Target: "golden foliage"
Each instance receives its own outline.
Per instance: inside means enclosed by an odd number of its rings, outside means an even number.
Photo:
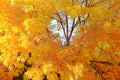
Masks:
[[[82,2],[78,0],[20,0],[1,0],[0,3],[0,63],[0,79],[5,80],[11,80],[19,77],[25,80],[33,79],[34,80],[92,80],[100,80],[111,79],[113,80],[120,79],[120,61],[119,63],[120,57],[120,18],[120,5],[119,7],[120,1],[118,0],[87,0],[87,2]],[[66,46],[61,45],[59,34],[57,37],[49,30],[49,26],[52,20],[57,19],[57,24],[61,24],[63,31],[67,31],[63,34],[66,38],[66,41],[71,41],[73,42]],[[71,34],[73,29],[75,33]],[[68,29],[70,27],[71,31]],[[55,27],[57,26],[53,26],[53,28]]]

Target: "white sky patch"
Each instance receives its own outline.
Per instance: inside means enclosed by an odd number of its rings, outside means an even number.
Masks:
[[[54,34],[59,34],[60,35],[60,39],[62,42],[62,44],[65,44],[66,42],[63,30],[60,24],[61,23],[56,22],[58,21],[54,19],[51,21],[50,28],[52,29],[50,29],[53,33]],[[68,17],[68,33],[69,31],[68,35],[70,35],[70,32],[72,28],[73,21],[70,17],[69,15]],[[75,33],[73,32],[72,36],[75,36]],[[66,25],[64,25],[65,29],[66,32]],[[71,40],[69,41],[72,41],[72,37]]]

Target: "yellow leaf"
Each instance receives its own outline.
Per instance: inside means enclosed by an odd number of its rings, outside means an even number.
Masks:
[[[88,56],[89,56],[89,53],[87,49],[83,49],[82,51],[83,55]]]

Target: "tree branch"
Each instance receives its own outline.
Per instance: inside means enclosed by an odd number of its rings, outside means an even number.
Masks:
[[[103,80],[105,80],[109,78],[105,78],[104,75],[105,74],[109,71],[103,71],[94,63],[98,63],[106,65],[112,65],[112,63],[107,61],[102,61],[90,60],[91,64],[90,65],[100,76],[102,79]]]
[[[86,1],[85,4],[86,8],[88,5],[88,0],[84,0]]]
[[[60,20],[50,15],[47,15],[49,18],[57,20],[59,23],[60,21]]]
[[[63,24],[63,21],[59,13],[56,11],[56,14],[59,18],[60,19],[60,23],[62,27],[64,34],[65,37],[67,37],[66,33],[65,32],[65,28]]]
[[[105,79],[102,74],[104,73],[93,63],[91,63],[90,66],[99,74],[102,79],[102,80],[106,80]]]
[[[111,65],[113,64],[107,61],[100,61],[90,60],[91,63],[95,63],[93,62],[104,64]]]
[[[81,22],[80,19],[79,15],[78,18],[75,24],[75,18],[73,21],[72,28],[70,32],[69,38],[71,38],[73,32],[75,27]]]
[[[74,30],[75,24],[75,18],[73,21],[72,28],[70,32],[69,38],[71,38],[72,34]]]
[[[69,34],[68,28],[69,24],[68,23],[68,16],[66,14],[66,26],[67,36],[68,38],[68,32]]]
[[[105,1],[106,0],[101,0],[94,3],[93,1],[93,4],[90,6],[94,6],[97,5],[97,4]]]
[[[90,0],[89,4],[88,2],[88,8],[91,4],[92,5],[93,0]]]

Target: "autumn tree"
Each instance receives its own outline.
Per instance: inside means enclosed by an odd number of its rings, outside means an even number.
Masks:
[[[119,6],[120,2],[119,0],[45,0],[47,1],[41,0],[1,0],[0,3],[1,4],[0,9],[0,61],[2,66],[0,67],[4,66],[4,70],[0,70],[0,79],[9,80],[32,80],[30,79],[37,80],[89,80],[87,79],[94,80],[105,80],[110,79],[115,80],[119,79],[119,68],[120,70],[119,64],[120,64],[119,60],[120,54],[119,55],[120,45],[119,47],[120,32],[119,28],[120,24]],[[61,39],[65,40],[64,46]]]

